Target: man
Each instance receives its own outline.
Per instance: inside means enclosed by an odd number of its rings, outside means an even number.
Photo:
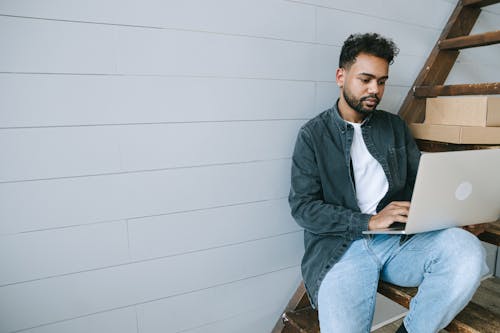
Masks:
[[[334,106],[306,123],[300,130],[293,155],[291,188],[289,199],[293,217],[304,230],[305,253],[302,262],[302,272],[309,298],[313,306],[318,308],[321,332],[369,332],[372,323],[378,279],[402,286],[419,286],[419,292],[412,300],[409,312],[398,332],[426,333],[435,332],[445,327],[468,302],[479,285],[480,278],[486,271],[484,250],[476,237],[459,227],[407,236],[387,235],[364,236],[361,231],[385,228],[396,222],[406,223],[420,155],[419,151],[404,121],[399,116],[376,109],[383,95],[389,67],[398,52],[395,43],[376,34],[356,34],[349,37],[342,47],[336,78],[340,91],[340,97]]]

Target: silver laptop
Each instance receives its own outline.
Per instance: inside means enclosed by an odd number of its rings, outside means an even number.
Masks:
[[[386,229],[364,231],[363,234],[411,234],[457,226],[469,225],[497,221],[500,217],[500,149],[486,149],[465,151],[432,153],[425,153],[421,156],[407,223],[397,223]]]

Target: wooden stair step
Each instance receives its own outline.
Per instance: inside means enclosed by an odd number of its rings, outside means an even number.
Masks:
[[[500,279],[493,277],[483,281],[480,287],[469,304],[455,318],[446,328],[447,332],[488,333],[496,333],[500,332],[500,307],[498,303],[500,299]],[[381,294],[389,298],[408,309],[411,298],[417,293],[418,288],[404,288],[380,281],[378,290]]]
[[[471,301],[462,312],[459,313],[446,329],[449,332],[474,333],[496,333],[500,332],[500,279],[494,277],[484,280]],[[320,333],[319,327],[317,311],[308,306],[295,310],[290,310],[285,312],[282,317],[286,329],[285,333]],[[400,287],[381,281],[379,284],[378,292],[405,307],[408,308],[411,299],[417,292],[418,288],[408,288]]]
[[[380,281],[378,285],[378,292],[383,295],[406,308],[409,308],[411,298],[415,296],[419,288],[400,287],[386,282]]]
[[[285,325],[287,326],[284,326],[280,332],[281,333],[301,333],[300,330],[290,325]]]
[[[463,36],[452,38],[447,39],[439,41],[438,44],[440,50],[457,50],[475,47],[485,46],[500,43],[500,30],[478,34]]]
[[[319,333],[320,331],[319,327],[318,314],[316,310],[309,306],[301,309],[292,311],[288,311],[283,314],[283,320],[285,324],[285,327],[288,326],[295,328],[298,332],[303,333]]]
[[[486,228],[485,232],[484,232],[478,236],[480,240],[498,246],[500,246],[500,221],[496,221],[496,222],[489,223],[486,227]]]
[[[464,7],[465,6],[479,8],[487,6],[498,3],[500,2],[500,0],[463,0],[462,2]]]
[[[500,314],[500,278],[489,278],[481,282],[481,287],[478,289],[473,297],[472,301],[484,307],[490,311],[495,314]]]
[[[488,145],[484,144],[457,144],[426,140],[420,139],[416,139],[417,147],[423,152],[436,152],[457,151],[468,150],[491,149],[500,149],[500,145],[496,144],[492,144]]]
[[[468,84],[445,85],[425,86],[415,86],[413,92],[415,97],[420,98],[443,96],[475,95],[489,95],[500,94],[500,82],[492,82],[490,83]]]

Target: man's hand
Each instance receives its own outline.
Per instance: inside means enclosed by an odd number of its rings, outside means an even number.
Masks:
[[[406,223],[410,205],[410,201],[393,201],[377,214],[371,217],[369,221],[368,226],[369,230],[384,229],[389,227],[392,223],[397,222]]]

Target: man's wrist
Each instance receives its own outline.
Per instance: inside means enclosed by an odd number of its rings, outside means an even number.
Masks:
[[[368,230],[373,230],[377,228],[375,226],[376,222],[375,224],[376,215],[373,215],[369,218],[368,223]]]

